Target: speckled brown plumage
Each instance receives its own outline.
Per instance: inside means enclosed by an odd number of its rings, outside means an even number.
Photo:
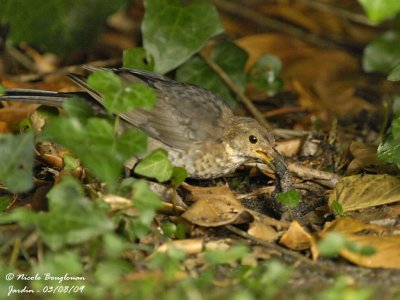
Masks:
[[[136,109],[120,115],[126,126],[133,126],[141,129],[150,136],[150,148],[161,147],[166,149],[172,162],[187,169],[190,177],[195,178],[213,178],[225,175],[231,172],[250,159],[263,160],[270,164],[277,154],[274,148],[274,139],[272,134],[255,120],[251,118],[235,116],[223,100],[205,89],[192,85],[180,83],[159,75],[145,71],[122,68],[120,69],[109,69],[119,76],[125,82],[141,82],[154,89],[157,95],[157,102],[152,110]],[[71,94],[40,91],[35,93],[31,89],[29,93],[20,90],[18,91],[9,91],[0,100],[8,100],[23,99],[30,101],[49,104],[53,101],[58,104],[68,98]],[[89,88],[86,83],[86,76],[71,74],[70,78],[79,85],[96,101],[101,105],[102,101],[101,95]],[[88,71],[98,70],[89,66]]]

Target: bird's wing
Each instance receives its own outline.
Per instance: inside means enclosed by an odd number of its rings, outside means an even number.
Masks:
[[[123,69],[112,69],[112,71],[118,75],[126,82],[142,82],[153,88],[157,95],[157,100],[155,105],[151,110],[137,109],[124,113],[120,115],[122,119],[148,133],[150,136],[159,140],[165,144],[177,149],[187,149],[192,143],[201,143],[207,140],[212,140],[217,141],[222,137],[226,120],[232,117],[232,112],[225,102],[210,92],[202,88],[192,85],[184,84],[174,81],[163,76],[140,70]],[[83,88],[94,97],[97,101],[102,102],[101,96],[87,86],[86,78],[78,75],[72,75],[71,79]],[[97,69],[89,68],[90,72]]]

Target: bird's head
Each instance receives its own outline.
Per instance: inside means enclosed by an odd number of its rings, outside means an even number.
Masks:
[[[225,140],[230,151],[239,159],[246,160],[252,159],[261,160],[273,168],[273,162],[276,152],[274,148],[275,141],[272,133],[258,122],[254,119],[245,117],[234,117],[230,125],[226,130]]]

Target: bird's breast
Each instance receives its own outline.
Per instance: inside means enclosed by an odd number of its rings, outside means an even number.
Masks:
[[[234,151],[222,143],[204,143],[200,145],[195,145],[184,151],[178,151],[170,148],[169,157],[173,164],[179,166],[183,167],[188,171],[189,177],[203,179],[210,178],[214,178],[226,175],[237,169],[245,160],[245,159],[236,156]]]

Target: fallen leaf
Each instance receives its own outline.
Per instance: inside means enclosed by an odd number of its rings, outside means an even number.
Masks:
[[[372,224],[368,224],[356,219],[349,217],[343,217],[331,222],[326,224],[323,230],[320,234],[322,236],[329,232],[334,231],[344,234],[352,234],[360,232],[366,230],[373,231],[379,233],[385,231],[385,228],[377,225]]]
[[[274,241],[277,239],[277,232],[272,226],[264,224],[255,220],[255,221],[251,222],[248,230],[248,234],[249,234],[260,240],[267,241],[267,242]]]
[[[400,269],[400,236],[386,236],[364,235],[345,235],[346,239],[359,245],[364,247],[371,246],[376,250],[375,254],[371,255],[361,255],[357,253],[344,248],[340,251],[340,255],[352,262],[358,265],[371,268],[377,268]]]
[[[400,200],[400,179],[396,177],[384,174],[385,175],[356,175],[344,177],[340,180],[331,194],[328,202],[329,206],[332,211],[332,204],[335,200],[343,207],[344,212],[349,211],[396,202]]]
[[[361,170],[373,171],[377,173],[385,173],[385,171],[389,171],[392,165],[384,161],[377,159],[376,154],[377,150],[377,146],[364,143],[360,141],[353,141],[350,145],[350,152],[354,158],[350,163],[347,168],[347,174],[353,174],[358,172]]]
[[[235,197],[229,187],[225,186],[221,186],[219,187],[196,188],[191,191],[193,199],[197,201],[181,216],[184,218],[194,224],[206,227],[213,227],[231,224],[238,224],[247,223],[253,220],[252,216],[240,202]]]
[[[309,249],[311,245],[311,241],[313,238],[297,221],[293,221],[290,225],[289,229],[284,233],[279,242],[288,248],[294,250],[298,251],[302,250]]]
[[[285,68],[292,63],[302,59],[305,57],[309,57],[315,54],[318,51],[301,40],[287,34],[275,33],[265,34],[249,35],[236,40],[235,43],[244,49],[250,55],[245,68],[247,71],[260,57],[262,55],[266,53],[272,54],[279,57],[282,61]]]

